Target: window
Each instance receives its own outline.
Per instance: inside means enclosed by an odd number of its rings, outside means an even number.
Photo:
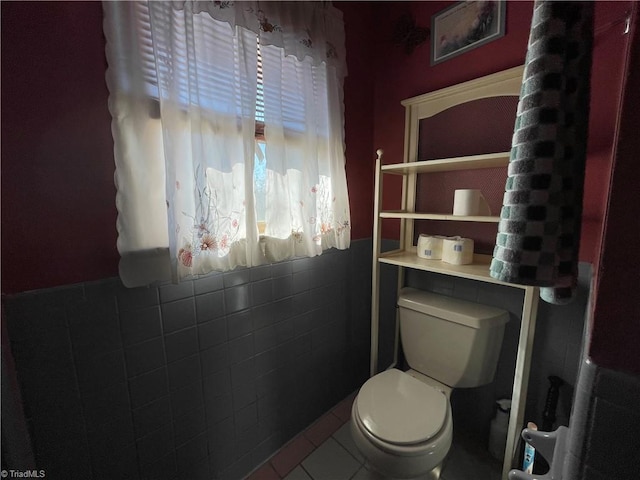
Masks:
[[[112,115],[116,168],[120,269],[124,285],[136,286],[171,277],[175,280],[221,270],[262,264],[296,256],[313,256],[328,248],[348,248],[350,239],[349,212],[344,163],[342,84],[345,73],[344,34],[340,12],[326,3],[312,2],[104,2],[107,45],[109,104]]]
[[[259,38],[257,38],[257,84],[256,107],[255,119],[256,121],[256,130],[255,134],[256,142],[256,150],[254,162],[254,175],[253,179],[254,183],[255,205],[258,230],[260,235],[264,235],[266,224],[265,220],[266,190],[266,159],[264,129],[264,81],[262,67],[262,56],[260,46]]]

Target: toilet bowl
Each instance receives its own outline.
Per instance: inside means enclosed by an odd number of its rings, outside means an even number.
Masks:
[[[351,435],[356,445],[374,469],[388,477],[397,478],[420,478],[440,466],[450,448],[452,439],[452,422],[451,409],[447,393],[414,377],[410,374],[396,369],[390,369],[369,379],[362,387],[352,407]]]

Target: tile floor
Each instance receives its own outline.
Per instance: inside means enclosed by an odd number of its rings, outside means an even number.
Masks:
[[[354,393],[345,399],[286,445],[270,459],[250,475],[246,480],[384,480],[380,475],[368,469],[364,459],[355,446],[350,433],[350,416]],[[448,456],[443,465],[441,480],[469,480],[473,479],[492,480],[500,480],[501,466],[499,462],[490,457],[487,451],[470,441],[459,438],[454,434],[454,441]]]

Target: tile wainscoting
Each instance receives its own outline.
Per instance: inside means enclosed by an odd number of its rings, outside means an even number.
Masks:
[[[371,239],[355,241],[348,251],[329,251],[320,256],[213,275],[175,285],[127,289],[115,278],[3,297],[4,314],[37,468],[45,469],[49,478],[82,479],[242,479],[362,384],[369,374]],[[407,274],[408,285],[504,308],[512,312],[495,381],[489,387],[456,392],[452,400],[457,425],[482,444],[486,440],[494,399],[510,395],[521,299],[520,290],[432,274]],[[569,402],[559,404],[559,423],[569,418],[579,358],[590,275],[590,266],[581,265],[580,300],[571,307],[541,307],[526,416],[533,419],[540,416],[549,373],[564,377]],[[384,287],[381,317],[380,368],[386,368],[393,359],[396,282],[395,267],[383,266],[381,281]],[[383,248],[392,250],[398,243],[390,241]]]
[[[240,479],[356,388],[368,377],[370,316],[371,241],[362,239],[344,251],[331,250],[318,257],[300,259],[249,269],[240,269],[174,285],[126,289],[117,278],[3,297],[4,312],[37,467],[46,470],[48,478],[83,479]]]

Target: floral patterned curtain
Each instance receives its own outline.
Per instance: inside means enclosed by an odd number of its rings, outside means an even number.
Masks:
[[[311,2],[104,2],[110,100],[115,148],[120,264],[121,277],[126,285],[136,286],[171,277],[175,281],[182,278],[300,256],[314,256],[331,247],[348,248],[350,240],[350,218],[344,166],[344,141],[342,85],[346,72],[343,25],[340,13],[327,3]],[[262,208],[257,212],[254,163],[267,158],[260,191]],[[258,222],[265,226],[262,236],[259,231]]]

